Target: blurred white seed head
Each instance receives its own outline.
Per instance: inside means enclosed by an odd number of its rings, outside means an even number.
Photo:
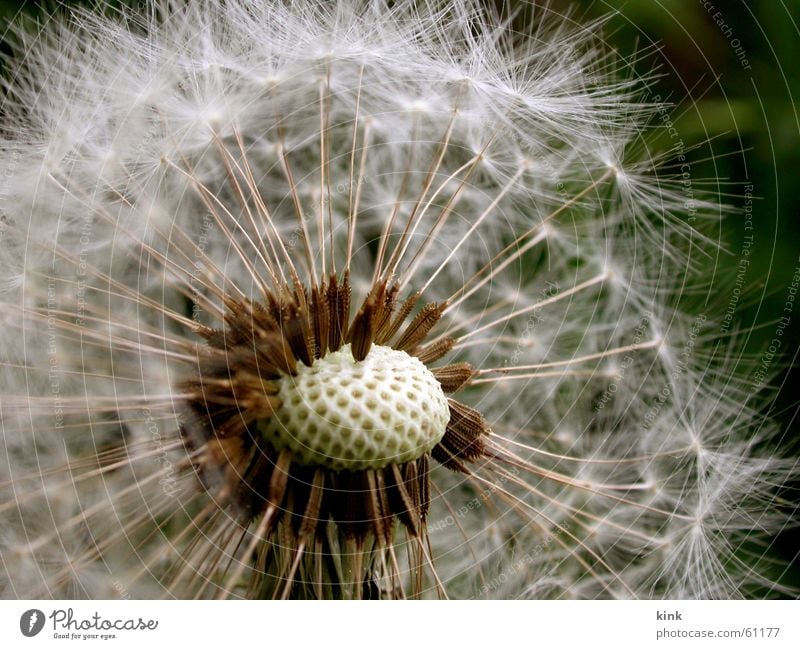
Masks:
[[[719,597],[782,593],[773,571],[755,560],[762,543],[788,522],[774,496],[794,465],[771,454],[771,426],[756,414],[752,397],[737,380],[734,350],[709,344],[716,314],[686,315],[675,308],[691,279],[692,251],[710,245],[689,224],[713,217],[716,207],[694,195],[690,213],[679,181],[656,173],[653,153],[635,154],[655,108],[594,37],[598,25],[580,25],[539,8],[522,34],[472,0],[433,2],[200,2],[150,2],[144,12],[77,11],[57,17],[36,34],[20,28],[4,81],[0,222],[2,459],[0,463],[2,584],[4,597],[115,597],[123,589],[134,596],[199,596]],[[431,461],[429,508],[413,526],[403,518],[389,472],[365,474],[368,518],[387,513],[391,529],[350,524],[341,474],[271,453],[263,421],[279,427],[270,379],[249,368],[246,399],[240,373],[270,334],[259,309],[272,297],[307,315],[272,313],[290,354],[326,355],[315,326],[315,286],[329,297],[346,277],[353,292],[347,322],[354,345],[380,335],[377,321],[357,320],[382,282],[398,291],[394,314],[406,298],[421,293],[403,327],[428,303],[440,311],[420,341],[393,340],[424,361],[458,402],[450,405],[451,428],[462,410],[478,428],[482,446],[456,472]],[[232,395],[223,421],[219,397],[200,426],[197,413],[223,383]],[[285,493],[273,484],[288,465],[312,475]],[[215,350],[225,359],[207,380],[207,355]],[[305,536],[316,492],[319,524]],[[258,462],[276,465],[264,484]],[[324,567],[325,585],[308,580]]]

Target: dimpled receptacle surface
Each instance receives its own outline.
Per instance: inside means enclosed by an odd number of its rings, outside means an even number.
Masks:
[[[282,405],[273,417],[260,423],[259,428],[265,440],[276,450],[291,449],[296,463],[337,470],[362,470],[411,461],[430,451],[443,437],[449,418],[448,403],[440,384],[422,362],[404,352],[374,344],[364,361],[356,362],[348,344],[339,350],[315,361],[311,367],[300,365],[296,376],[285,376],[280,379],[279,395]]]

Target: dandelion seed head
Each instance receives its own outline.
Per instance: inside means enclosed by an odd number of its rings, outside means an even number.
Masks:
[[[0,344],[0,417],[7,456],[0,467],[0,551],[25,560],[4,562],[4,595],[109,597],[118,579],[139,596],[371,598],[426,597],[717,597],[781,586],[736,562],[738,547],[787,523],[774,498],[794,465],[765,451],[773,434],[733,372],[736,350],[705,351],[712,318],[695,321],[677,307],[691,266],[686,243],[713,244],[688,226],[679,181],[653,173],[653,155],[632,150],[656,109],[642,101],[640,84],[619,77],[592,30],[539,7],[527,33],[517,34],[475,2],[202,2],[151,2],[146,13],[77,11],[55,19],[33,42],[21,28],[4,107],[2,148],[5,160],[0,259],[4,336]],[[697,214],[709,219],[721,208],[698,195]]]

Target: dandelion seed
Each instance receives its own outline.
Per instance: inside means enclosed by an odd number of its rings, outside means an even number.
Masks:
[[[687,263],[681,249],[692,236],[675,183],[622,154],[656,109],[640,101],[636,84],[611,77],[611,66],[591,35],[542,10],[528,38],[514,38],[505,23],[471,1],[291,3],[204,0],[185,4],[152,2],[145,13],[73,12],[31,39],[19,32],[21,52],[5,85],[1,262],[4,271],[1,416],[4,444],[0,538],[4,596],[342,598],[461,597],[727,597],[783,587],[745,559],[742,548],[787,524],[774,492],[792,474],[793,463],[764,453],[770,435],[728,370],[731,358],[698,355],[707,316],[693,322],[673,307]],[[714,205],[697,199],[695,216]]]

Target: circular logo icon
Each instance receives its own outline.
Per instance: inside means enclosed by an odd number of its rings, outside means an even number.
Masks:
[[[37,609],[31,609],[26,611],[21,615],[20,622],[20,629],[23,635],[27,637],[31,637],[35,636],[43,629],[45,622],[45,616],[43,612]]]

